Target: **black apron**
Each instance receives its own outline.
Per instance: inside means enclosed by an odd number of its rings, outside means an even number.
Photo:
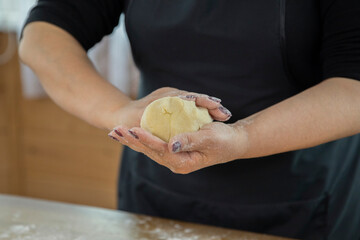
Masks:
[[[210,167],[185,175],[178,175],[141,154],[125,148],[123,153],[119,185],[119,209],[138,213],[282,236],[310,239],[353,239],[360,236],[359,184],[360,180],[359,154],[360,142],[358,135],[309,149],[279,154],[261,158],[238,160]],[[289,69],[286,51],[286,0],[133,0],[125,7],[126,26],[136,64],[141,72],[140,98],[161,87],[172,87],[216,96],[222,99],[224,104],[233,114],[233,121],[239,120],[285,99],[320,81],[320,65],[312,65],[302,71],[309,72],[309,79],[296,80]],[[304,12],[304,17],[317,19],[315,4],[308,0],[298,3],[310,7],[311,12]],[[295,44],[306,53],[309,45],[308,37],[300,40]]]

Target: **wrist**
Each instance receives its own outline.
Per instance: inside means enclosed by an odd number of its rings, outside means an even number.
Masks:
[[[245,120],[239,120],[233,124],[234,131],[236,136],[235,139],[234,143],[235,145],[235,149],[236,159],[241,159],[248,158],[248,154],[250,150],[250,144],[248,128],[249,122]]]
[[[110,130],[114,129],[117,126],[123,124],[124,121],[121,119],[125,118],[124,119],[126,118],[126,114],[129,104],[132,104],[130,103],[134,101],[129,98],[126,101],[122,100],[122,104],[117,106],[112,109],[108,111],[108,114],[105,114],[104,117],[104,128],[108,129],[106,130]]]

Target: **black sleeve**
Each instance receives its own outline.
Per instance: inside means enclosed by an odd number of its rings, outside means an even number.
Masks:
[[[323,67],[323,79],[327,79],[333,77],[345,77],[360,80],[360,0],[321,0],[321,13],[323,30],[323,34],[321,55]]]
[[[102,39],[106,35],[110,34],[118,24],[120,15],[123,9],[123,0],[40,0],[30,12],[24,26],[32,22],[39,21],[44,21],[55,25],[63,29],[72,35],[82,45],[85,50],[89,49]]]

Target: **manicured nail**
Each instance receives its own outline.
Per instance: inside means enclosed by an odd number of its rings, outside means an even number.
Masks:
[[[119,140],[111,135],[109,134],[108,136],[112,139],[118,142],[119,142]]]
[[[194,95],[187,95],[186,98],[189,99],[196,99],[196,96]]]
[[[139,138],[136,133],[131,130],[128,130],[129,132],[135,139],[139,139]]]
[[[123,137],[122,133],[119,131],[115,129],[114,128],[114,132],[120,137]]]
[[[178,141],[177,141],[173,143],[172,148],[173,153],[176,153],[180,151],[181,147],[181,143]]]
[[[223,100],[220,99],[215,97],[209,96],[208,98],[212,101],[219,103]]]
[[[223,113],[231,117],[232,115],[230,111],[226,108],[222,106],[221,105],[218,109]]]

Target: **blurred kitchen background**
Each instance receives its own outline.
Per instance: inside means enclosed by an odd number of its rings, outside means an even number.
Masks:
[[[20,63],[17,53],[18,42],[22,25],[30,8],[36,0],[0,0],[0,193],[4,193],[110,208],[116,208],[116,191],[117,177],[120,159],[121,146],[108,138],[106,131],[97,129],[65,112],[53,103],[46,95],[36,77],[31,70]],[[127,37],[125,31],[122,16],[118,27],[111,36],[106,37],[89,52],[90,57],[101,74],[114,85],[131,96],[135,98],[138,80],[138,73],[133,63]]]

